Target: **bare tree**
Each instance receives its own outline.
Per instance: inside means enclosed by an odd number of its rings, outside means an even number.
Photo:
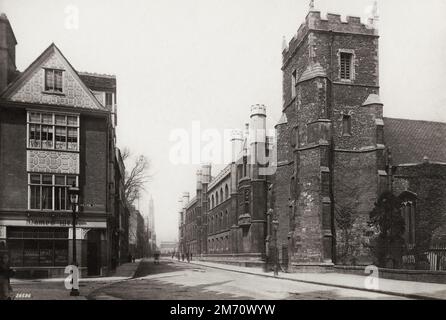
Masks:
[[[145,184],[149,182],[151,177],[148,172],[150,167],[150,162],[146,156],[140,154],[136,159],[133,165],[130,169],[125,171],[125,176],[124,191],[126,200],[129,204],[133,204],[136,200],[140,198],[141,194],[145,189]],[[121,153],[123,161],[129,160],[131,156],[131,152],[128,148],[124,148]]]
[[[126,161],[130,156],[130,149],[127,147],[123,147],[125,148],[121,149],[121,157],[123,161]]]

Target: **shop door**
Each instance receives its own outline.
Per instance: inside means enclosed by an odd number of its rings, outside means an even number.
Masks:
[[[96,230],[92,230],[88,232],[87,239],[87,261],[88,275],[91,276],[100,275],[100,236]]]

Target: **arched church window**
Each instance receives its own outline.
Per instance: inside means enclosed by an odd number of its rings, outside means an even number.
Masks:
[[[351,134],[351,126],[352,128],[351,121],[351,115],[345,114],[344,113],[342,120],[342,135],[345,136],[350,136]]]

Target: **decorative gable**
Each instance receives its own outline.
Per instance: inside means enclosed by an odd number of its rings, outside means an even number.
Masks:
[[[54,44],[52,44],[38,59],[31,64],[28,68],[3,94],[3,98],[12,101],[30,103],[45,104],[88,109],[106,110],[81,80],[76,72]],[[50,91],[46,90],[45,79],[45,69],[53,69],[62,71],[62,91]]]

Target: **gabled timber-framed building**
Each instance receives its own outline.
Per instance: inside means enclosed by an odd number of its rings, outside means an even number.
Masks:
[[[56,45],[52,44],[23,72],[16,71],[15,62],[15,47],[17,42],[8,19],[3,13],[0,17],[0,241],[6,241],[11,257],[12,266],[17,270],[18,276],[47,277],[64,275],[64,268],[72,262],[72,246],[71,209],[67,190],[74,182],[80,189],[80,201],[76,233],[77,259],[82,275],[104,275],[118,265],[120,247],[125,245],[128,216],[123,208],[118,179],[123,176],[123,168],[116,150],[116,76],[77,72]]]

